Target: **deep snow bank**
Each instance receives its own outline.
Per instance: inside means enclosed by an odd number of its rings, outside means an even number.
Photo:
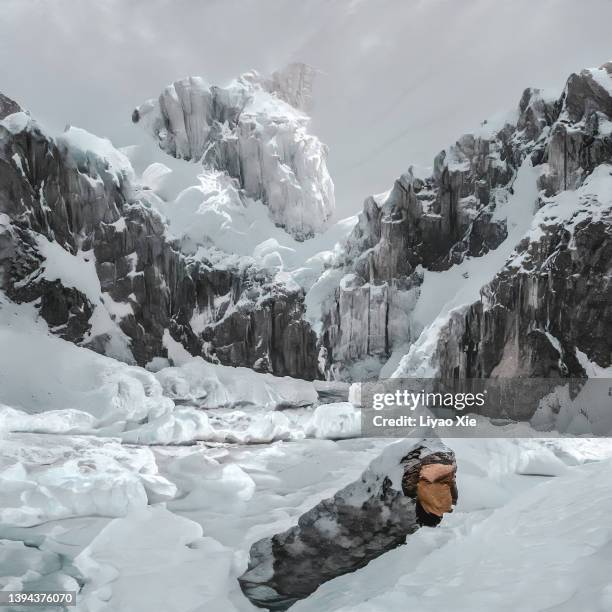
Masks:
[[[299,438],[306,436],[340,438],[357,435],[360,427],[358,412],[349,403],[330,404],[316,408],[319,396],[312,382],[257,373],[246,368],[235,368],[208,363],[201,358],[191,358],[187,353],[180,366],[165,366],[155,372],[120,362],[52,336],[32,305],[16,305],[0,293],[0,343],[13,349],[0,354],[0,431],[8,431],[115,436],[126,442],[145,444],[181,444],[199,441],[247,443]]]

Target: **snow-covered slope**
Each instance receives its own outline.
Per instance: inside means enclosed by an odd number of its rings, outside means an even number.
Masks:
[[[159,359],[157,371],[153,372],[98,354],[51,335],[45,323],[32,306],[14,304],[0,292],[0,342],[13,350],[0,353],[0,432],[31,432],[57,434],[82,434],[115,437],[126,442],[145,444],[184,444],[198,441],[225,442],[267,442],[277,439],[299,439],[309,436],[324,438],[340,438],[356,435],[359,430],[358,413],[351,405],[331,404],[316,408],[319,395],[311,382],[256,373],[247,368],[235,368],[208,363],[200,358],[193,358],[175,343],[170,348],[176,367]]]
[[[0,529],[0,583],[4,588],[33,590],[43,588],[77,590],[80,612],[147,612],[162,601],[166,612],[184,612],[187,605],[211,612],[251,611],[255,609],[241,593],[236,579],[247,567],[247,553],[253,542],[290,528],[303,513],[360,477],[361,473],[389,442],[384,440],[310,440],[245,447],[126,447],[108,438],[14,433],[3,436],[0,468],[2,519]],[[606,512],[611,480],[605,477],[612,451],[608,442],[591,440],[556,442],[498,440],[452,441],[458,464],[459,504],[437,529],[423,528],[408,538],[408,543],[382,556],[356,572],[328,582],[309,598],[295,604],[297,610],[404,610],[408,604],[420,610],[490,610],[491,600],[502,610],[573,611],[576,601],[585,612],[602,612],[608,603],[609,519]],[[527,456],[538,474],[528,476]]]
[[[434,375],[447,373],[461,359],[452,348],[459,338],[472,334],[476,343],[479,330],[466,331],[477,310],[485,318],[503,317],[502,310],[510,313],[507,320],[496,323],[505,329],[507,346],[500,346],[495,354],[482,361],[482,373],[508,377],[528,370],[532,361],[539,361],[539,375],[547,375],[547,362],[553,366],[560,358],[570,372],[579,373],[582,367],[577,354],[588,352],[595,363],[610,364],[610,350],[606,338],[611,323],[609,319],[610,285],[609,233],[612,210],[612,164],[603,164],[595,168],[575,191],[564,191],[553,197],[543,199],[536,215],[523,214],[521,220],[523,227],[513,242],[506,242],[494,252],[480,259],[470,259],[447,271],[426,273],[419,306],[425,329],[398,367],[395,376]],[[527,338],[535,333],[541,334],[544,344],[552,349],[550,358],[544,363],[544,349],[530,348]],[[444,303],[443,292],[454,285],[458,288],[452,299]],[[520,357],[509,349],[515,339],[523,352]],[[445,304],[439,312],[425,306],[431,303]],[[520,284],[522,297],[517,296],[508,288]],[[513,197],[523,196],[518,183]],[[477,374],[474,369],[464,371],[467,376]],[[510,329],[516,322],[518,331],[510,334]],[[522,201],[529,203],[533,200],[533,193]],[[539,353],[539,357],[528,357],[529,351]]]
[[[503,448],[495,443],[466,444],[453,440],[457,455],[460,497],[457,509],[435,530],[423,529],[409,537],[406,545],[379,558],[360,571],[336,579],[324,585],[311,597],[295,605],[295,611],[390,612],[413,609],[423,612],[488,612],[492,610],[541,612],[545,610],[602,612],[612,605],[609,577],[606,569],[612,561],[609,532],[612,525],[605,506],[612,501],[610,482],[606,475],[610,468],[610,458],[598,463],[568,468],[561,476],[518,476],[503,469],[494,476],[496,461],[511,463],[511,446]],[[545,448],[535,452],[545,458]],[[483,476],[483,465],[489,473]]]

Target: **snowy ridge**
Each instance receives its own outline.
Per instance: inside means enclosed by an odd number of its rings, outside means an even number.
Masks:
[[[413,321],[423,330],[406,355],[402,359],[391,377],[395,378],[408,377],[435,377],[439,374],[436,365],[439,335],[452,315],[453,311],[459,311],[468,304],[478,299],[482,287],[492,279],[513,252],[516,245],[529,228],[538,197],[537,181],[540,171],[532,166],[531,162],[528,158],[519,170],[513,186],[514,193],[496,213],[502,215],[507,212],[508,236],[500,246],[479,258],[468,258],[448,270],[440,272],[424,270],[424,277],[416,306],[413,312]],[[445,302],[447,295],[453,296]]]
[[[300,241],[273,222],[268,209],[262,202],[245,196],[234,179],[225,172],[210,169],[186,168],[186,162],[171,159],[143,146],[126,150],[126,154],[138,167],[145,167],[137,178],[140,189],[139,196],[162,214],[168,224],[167,235],[179,240],[183,252],[194,259],[214,261],[216,266],[244,268],[254,265],[275,275],[279,283],[294,284],[308,290],[323,271],[333,266],[340,257],[343,243],[355,224],[356,216],[343,219],[329,226],[321,233],[306,241]]]
[[[612,115],[612,71],[609,63],[598,69],[586,70],[569,78],[562,96],[557,100],[534,90],[526,90],[520,105],[521,113],[517,120],[504,118],[503,122],[507,127],[514,122],[517,130],[512,139],[513,146],[528,156],[510,184],[512,193],[498,200],[493,219],[506,219],[507,236],[496,249],[477,258],[469,257],[447,270],[440,272],[425,270],[418,301],[412,315],[416,328],[424,329],[392,374],[396,377],[420,375],[435,376],[440,374],[440,352],[446,352],[456,330],[461,330],[472,303],[481,300],[484,310],[492,308],[490,283],[506,270],[512,269],[517,274],[529,274],[545,265],[541,260],[556,231],[568,232],[561,241],[570,249],[575,249],[575,229],[610,225],[610,148],[608,124]],[[576,141],[576,149],[589,150],[589,154],[582,156],[566,141],[570,138]],[[523,169],[526,163],[534,165],[529,178]],[[451,150],[457,158],[457,146],[462,152],[461,141]],[[498,122],[496,129],[508,129]],[[448,164],[449,154],[443,161]]]

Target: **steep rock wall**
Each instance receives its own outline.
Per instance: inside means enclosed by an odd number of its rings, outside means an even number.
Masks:
[[[350,367],[351,362],[378,356],[382,362],[397,348],[413,343],[421,330],[411,328],[409,310],[418,299],[422,269],[444,270],[468,257],[485,256],[503,242],[507,236],[506,222],[495,213],[511,196],[517,171],[527,157],[540,171],[541,207],[553,195],[578,189],[600,164],[612,161],[612,62],[598,68],[571,75],[561,96],[555,100],[532,88],[524,91],[516,111],[496,125],[485,122],[476,133],[462,136],[457,143],[435,157],[432,176],[417,177],[412,168],[397,180],[389,193],[367,199],[357,225],[349,240],[344,266],[348,280],[340,285],[329,304],[322,337],[330,370]],[[607,252],[607,229],[598,223],[575,234],[591,246],[556,259],[556,269],[546,268],[550,283],[544,283],[535,258],[532,270],[503,273],[516,278],[497,281],[500,287],[486,289],[498,295],[500,309],[484,310],[482,305],[471,306],[465,320],[455,313],[441,333],[438,353],[442,372],[490,376],[501,357],[497,346],[508,333],[501,328],[516,329],[521,339],[527,333],[536,350],[513,344],[518,362],[525,359],[525,371],[533,374],[557,368],[554,348],[551,367],[546,357],[548,340],[534,330],[533,309],[517,307],[524,295],[536,293],[543,312],[562,308],[559,296],[567,294],[570,305],[593,298],[600,309],[607,296],[595,289],[598,282],[607,288],[607,270],[578,269],[580,256],[590,260],[589,247],[596,251],[600,233],[604,235],[602,248]],[[362,335],[348,352],[345,346],[364,322],[381,320],[381,310],[388,313],[394,308],[403,313],[403,326],[397,326],[397,317],[387,316],[385,329],[376,336],[385,338],[384,347]],[[576,320],[579,316],[593,322],[597,317],[596,306],[587,314],[582,306],[558,320],[569,330],[582,328]],[[591,279],[575,291],[570,286],[559,292],[558,285],[564,282],[568,270]],[[540,265],[560,248],[552,234]],[[392,297],[394,287],[411,288],[411,299]],[[378,299],[370,300],[366,295],[386,296],[382,310]],[[514,313],[510,319],[498,313],[502,307]],[[558,235],[563,235],[563,219],[558,226]],[[411,358],[410,372],[417,367]],[[578,370],[574,364],[568,371]],[[598,324],[592,329],[602,331]]]
[[[187,258],[167,235],[163,219],[133,190],[131,165],[109,142],[72,128],[56,139],[47,135],[26,113],[9,114],[0,126],[0,280],[2,287],[13,300],[34,302],[54,333],[103,353],[143,365],[167,353],[166,332],[194,354],[229,365],[244,365],[277,374],[316,378],[316,339],[304,319],[301,292],[274,285],[270,276],[254,267],[216,269],[210,262]],[[207,313],[201,326],[193,326],[193,316]]]

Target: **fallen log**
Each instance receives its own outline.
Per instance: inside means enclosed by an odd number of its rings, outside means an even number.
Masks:
[[[284,532],[258,541],[251,546],[248,569],[238,579],[243,592],[254,605],[271,610],[285,610],[298,600],[307,597],[326,581],[364,566],[373,559],[405,542],[406,536],[413,533],[422,526],[436,526],[457,501],[455,454],[437,439],[403,441],[392,445],[366,469],[359,480],[350,484],[330,498],[322,501],[298,519],[298,524]]]

